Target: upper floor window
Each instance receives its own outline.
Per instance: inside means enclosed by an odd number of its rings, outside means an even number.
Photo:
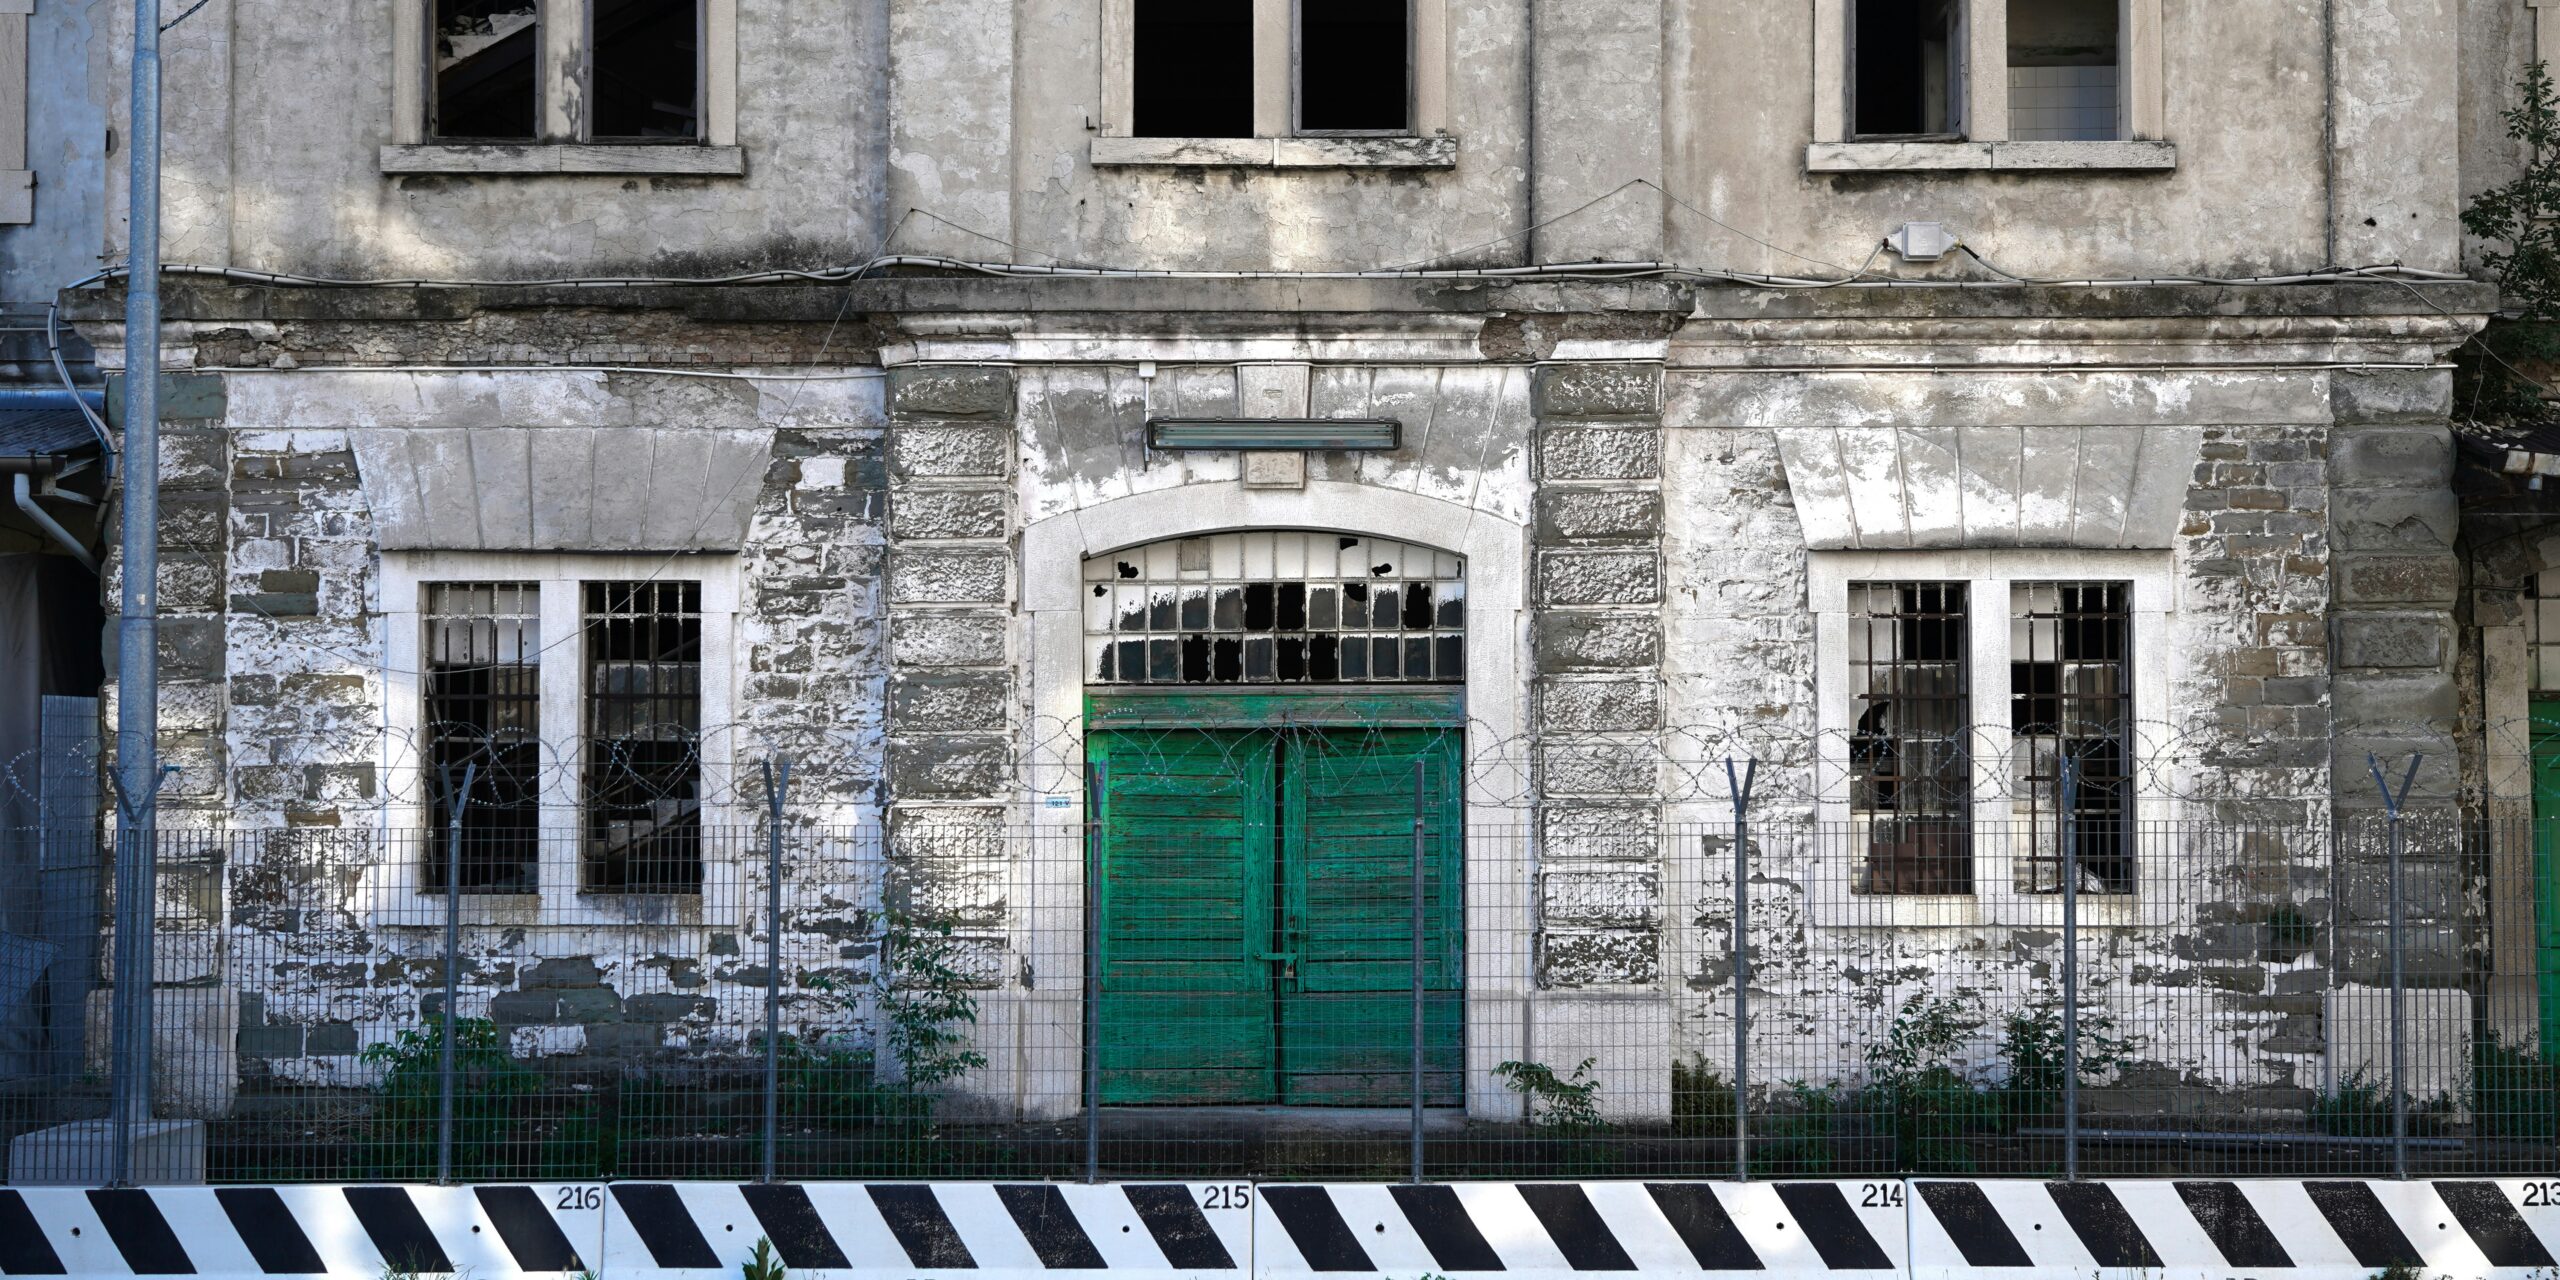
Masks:
[[[1447,0],[1105,0],[1104,118],[1093,154],[1095,164],[1263,165],[1268,166],[1376,165],[1443,166],[1454,163],[1454,147],[1444,134]]]
[[[547,24],[574,24],[580,72],[565,86],[578,105],[559,111],[577,139],[646,142],[698,141],[702,136],[702,0],[435,0],[429,134],[439,140],[536,140],[545,136],[543,71]]]
[[[1813,171],[1876,169],[2125,170],[2175,168],[2175,150],[2164,141],[2162,0],[1814,0],[1817,47],[1813,141],[1806,160]]]
[[[489,172],[742,173],[735,151],[735,0],[394,0],[402,18],[396,32],[394,141],[381,155],[385,172]],[[632,144],[680,144],[655,155],[631,151]],[[539,144],[541,152],[469,144]]]

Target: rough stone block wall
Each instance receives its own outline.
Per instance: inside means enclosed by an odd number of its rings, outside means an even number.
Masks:
[[[2339,739],[2332,779],[2339,816],[2343,913],[2341,982],[2372,985],[2389,979],[2389,841],[2383,798],[2365,757],[2374,754],[2395,791],[2403,784],[2411,755],[2422,755],[2404,810],[2404,943],[2410,983],[2428,986],[2457,985],[2469,967],[2465,954],[2487,944],[2466,905],[2483,886],[2484,869],[2469,865],[2459,832],[2461,699],[2456,680],[2455,612],[2462,583],[2450,428],[2452,385],[2449,370],[2340,372],[2332,376],[2333,428],[2327,449],[2333,475],[2334,609],[2328,621],[2336,662],[2334,705]]]
[[[1006,872],[999,854],[999,835],[1019,781],[1013,732],[1015,667],[1008,638],[1014,594],[1015,381],[1005,368],[928,368],[893,369],[889,378],[888,469],[891,481],[886,578],[891,657],[886,727],[890,897],[892,905],[950,921],[986,949],[980,965],[992,971],[1004,921]]]
[[[1531,605],[1540,618],[1531,714],[1538,744],[1535,781],[1541,807],[1538,974],[1549,988],[1638,987],[1656,984],[1661,976],[1662,866],[1655,836],[1663,817],[1660,789],[1662,692],[1658,636],[1663,603],[1662,374],[1656,365],[1593,364],[1544,367],[1534,387],[1537,475]]]

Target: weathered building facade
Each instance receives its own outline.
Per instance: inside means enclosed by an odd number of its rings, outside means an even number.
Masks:
[[[2454,819],[2533,812],[2518,745],[2531,676],[2514,593],[2548,563],[2472,555],[2453,491],[2451,353],[2495,310],[2494,289],[2459,279],[2463,196],[2515,166],[2494,119],[2539,37],[2523,4],[1975,3],[1964,21],[1861,15],[1854,4],[1413,2],[1396,25],[1267,0],[1177,22],[1140,0],[901,0],[816,13],[737,0],[676,4],[694,62],[644,59],[598,14],[392,0],[319,30],[220,5],[171,33],[170,259],[204,269],[171,286],[162,562],[164,822],[233,835],[172,905],[167,1040],[224,1066],[177,1104],[218,1114],[238,1087],[361,1085],[361,1049],[419,1018],[442,919],[439,788],[467,763],[486,789],[464,817],[465,1012],[499,1021],[518,1055],[585,1063],[714,1050],[766,991],[761,848],[765,763],[790,761],[788,826],[856,871],[795,879],[775,947],[796,1031],[866,1037],[874,1015],[823,996],[877,963],[876,919],[922,917],[950,930],[979,1005],[961,1094],[993,1114],[1050,1120],[1079,1111],[1091,1036],[1105,1102],[1379,1102],[1391,1035],[1327,1059],[1313,1029],[1405,1008],[1403,843],[1428,880],[1433,1101],[1515,1116],[1500,1063],[1592,1061],[1613,1114],[1668,1116],[1676,1070],[1732,1056],[1731,760],[1754,761],[1752,1036],[1801,1080],[1846,1079],[1909,993],[2047,992],[2068,877],[2099,992],[2150,1078],[2296,1109],[2373,1058],[2385,939],[2367,759],[2418,756],[2402,935],[2440,1092],[2484,1035],[2527,1042],[2543,1024],[2530,848],[2446,836]],[[298,867],[351,849],[370,869],[285,925]],[[70,294],[79,330],[118,368],[119,292]],[[616,76],[672,84],[647,120]],[[1198,921],[1161,955],[1141,939],[1155,920]],[[1197,65],[1230,71],[1216,91],[1166,83]]]

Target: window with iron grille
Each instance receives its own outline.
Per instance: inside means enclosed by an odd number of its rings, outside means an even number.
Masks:
[[[581,587],[585,656],[584,725],[586,796],[582,887],[589,892],[691,893],[701,888],[700,755],[703,620],[700,583],[687,581],[585,582]]]
[[[2027,840],[2016,865],[2017,888],[2023,892],[2060,892],[2067,844],[2082,892],[2130,893],[2135,873],[2129,814],[2130,726],[2134,723],[2130,586],[2121,582],[2019,582],[2011,584],[2011,759],[2024,809],[2021,835]]]
[[[1465,586],[1461,558],[1425,547],[1353,535],[1302,531],[1263,531],[1171,540],[1089,558],[1085,563],[1087,675],[1092,683],[1128,685],[1459,683],[1465,676]]]
[[[525,893],[535,891],[543,756],[540,717],[540,587],[532,582],[429,583],[424,589],[422,649],[431,822],[423,884],[432,893],[446,887],[453,801],[468,776],[470,790],[463,796],[457,887],[464,892]]]
[[[1964,894],[1973,891],[1970,791],[1969,585],[1959,582],[1868,582],[1851,584],[1848,591],[1849,655],[1854,717],[1850,748],[1852,818],[1862,827],[1867,847],[1860,889],[1877,894]]]

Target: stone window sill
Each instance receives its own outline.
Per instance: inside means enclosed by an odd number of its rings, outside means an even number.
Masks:
[[[2103,142],[1893,142],[1815,143],[1807,147],[1805,163],[1808,172],[1984,171],[2020,172],[2051,171],[2173,171],[2176,167],[2176,145],[2163,141],[2107,141]]]
[[[735,146],[564,144],[529,143],[525,144],[464,144],[386,145],[380,148],[379,167],[383,174],[576,175],[742,176],[745,171],[743,148]]]
[[[1451,168],[1457,163],[1458,141],[1453,136],[1239,138],[1159,138],[1097,137],[1092,141],[1091,164],[1097,168],[1120,167],[1342,168]]]

